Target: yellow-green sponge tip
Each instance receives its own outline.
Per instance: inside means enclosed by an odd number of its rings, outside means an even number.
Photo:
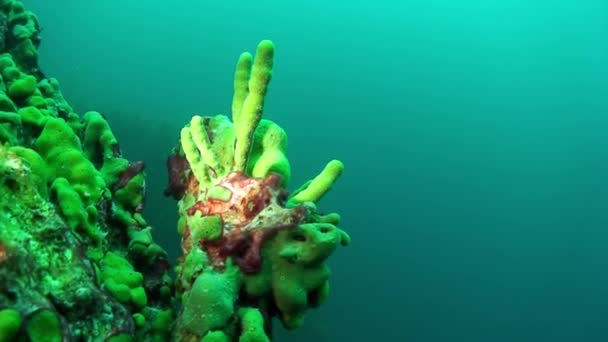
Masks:
[[[272,59],[272,55],[274,51],[274,43],[270,40],[263,40],[261,41],[260,41],[257,47],[256,54],[256,58],[271,59]]]
[[[243,52],[238,59],[234,79],[234,91],[232,107],[233,122],[239,122],[243,104],[249,92],[248,86],[253,60],[253,56],[247,52]]]
[[[252,68],[248,85],[248,94],[244,101],[241,109],[241,113],[233,118],[237,120],[234,123],[235,127],[236,139],[234,158],[235,171],[244,171],[246,167],[252,143],[252,137],[256,128],[260,122],[263,112],[264,100],[272,74],[274,50],[274,44],[269,40],[264,40],[259,43],[257,49]]]
[[[249,82],[249,91],[263,97],[266,92],[268,84],[272,76],[273,60],[275,47],[271,40],[263,40],[258,44]]]
[[[307,188],[295,195],[290,201],[297,203],[310,202],[317,202],[330,190],[332,186],[343,171],[344,165],[340,160],[331,160],[326,166],[322,172],[316,177],[312,181]]]

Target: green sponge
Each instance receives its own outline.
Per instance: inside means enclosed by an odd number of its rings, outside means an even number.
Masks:
[[[145,192],[145,176],[143,173],[141,173],[132,178],[131,178],[125,186],[117,190],[114,194],[114,200],[124,208],[130,209],[134,209],[143,204],[144,200]]]
[[[251,152],[248,162],[247,173],[256,178],[263,178],[272,172],[278,174],[282,177],[280,186],[286,187],[291,177],[291,170],[289,161],[286,156],[287,142],[287,134],[280,126],[269,120],[262,119],[259,124],[254,133]]]
[[[235,127],[236,136],[235,155],[235,167],[236,171],[244,171],[248,160],[255,128],[259,123],[263,114],[264,100],[272,75],[274,52],[274,44],[269,40],[263,40],[258,45],[255,58],[252,65],[251,58],[246,55],[242,55],[237,64],[237,73],[235,76],[235,82],[244,82],[242,76],[247,74],[245,69],[251,65],[250,77],[247,84],[247,95],[243,97],[244,93],[239,93],[235,92],[235,101],[242,101],[242,103],[233,103],[233,108],[237,109],[240,108],[240,113],[233,111],[233,119]],[[238,88],[244,88],[242,85]]]
[[[137,308],[142,309],[147,305],[147,297],[143,286],[143,277],[141,273],[135,271],[130,263],[124,257],[112,252],[108,252],[104,257],[102,266],[101,277],[104,287],[119,301],[123,303],[133,303]]]
[[[31,125],[37,127],[43,127],[48,117],[44,114],[37,107],[31,106],[19,108],[18,113],[21,118],[21,120],[24,124]]]
[[[41,310],[28,320],[26,330],[31,342],[62,342],[62,337],[61,322],[55,313],[50,310]]]
[[[107,341],[108,342],[129,342],[133,341],[133,337],[130,334],[126,333],[122,333],[115,335],[108,338]]]
[[[307,202],[317,202],[328,192],[341,174],[344,168],[343,163],[337,160],[331,160],[326,166],[322,172],[309,183],[307,187],[290,198],[289,202],[295,204]]]
[[[16,310],[12,309],[5,309],[0,311],[0,342],[5,342],[12,341],[18,331],[22,321],[21,315]]]
[[[48,176],[48,172],[46,164],[40,155],[35,151],[31,149],[25,147],[19,146],[11,146],[9,151],[13,152],[23,160],[25,160],[31,171],[31,178],[33,182],[36,186],[40,195],[46,198],[48,195],[47,184]]]
[[[188,331],[199,336],[203,336],[212,330],[220,329],[225,327],[234,314],[234,304],[239,292],[240,284],[238,273],[238,269],[234,266],[229,264],[223,273],[218,273],[210,270],[199,275],[194,282],[190,291],[185,293],[183,302],[184,306],[182,316],[182,320],[183,328]]]
[[[104,179],[89,160],[85,156],[82,150],[79,138],[65,120],[58,118],[48,118],[43,130],[34,145],[35,150],[43,157],[47,164],[52,178],[64,177],[69,183],[80,195],[84,203],[89,204],[95,204],[99,201],[106,186]]]
[[[17,107],[14,103],[5,93],[1,92],[0,93],[0,111],[11,112],[17,112]]]
[[[225,333],[222,331],[212,331],[208,333],[203,337],[201,342],[230,342],[231,340],[229,336]]]
[[[87,158],[95,163],[98,167],[105,161],[114,158],[115,150],[118,145],[118,143],[108,123],[100,113],[93,111],[89,111],[83,117],[86,125],[83,143],[84,148]]]
[[[193,241],[197,242],[201,240],[206,241],[211,241],[216,240],[220,238],[222,234],[222,222],[220,216],[201,216],[200,212],[196,212],[195,215],[189,217],[189,221],[188,223],[192,236]]]
[[[261,313],[258,309],[252,308],[243,308],[239,310],[238,315],[240,319],[242,328],[241,331],[241,336],[238,342],[269,342],[270,340],[266,334],[264,328],[264,319]]]
[[[97,212],[96,208],[92,205],[86,206],[79,195],[70,184],[66,178],[61,177],[55,179],[52,184],[51,189],[52,193],[55,194],[59,206],[69,226],[74,230],[81,230],[87,234],[93,241],[97,243],[101,241],[103,237],[103,233],[98,229],[96,224]]]
[[[21,99],[29,96],[33,94],[36,89],[37,85],[37,81],[35,77],[31,75],[26,75],[16,80],[9,86],[8,93],[9,96],[14,99]]]
[[[271,291],[274,302],[280,314],[280,319],[286,329],[295,329],[303,323],[305,313],[309,308],[319,306],[325,299],[329,292],[328,279],[331,274],[325,261],[338,245],[346,245],[351,240],[346,233],[332,224],[323,222],[302,224],[292,229],[279,231],[276,236],[266,242],[264,246],[265,266],[260,273],[244,276],[245,291],[251,296],[257,297],[267,295]]]

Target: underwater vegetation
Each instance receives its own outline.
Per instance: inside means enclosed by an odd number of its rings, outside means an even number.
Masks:
[[[338,246],[350,243],[350,237],[338,227],[340,215],[320,212],[316,204],[331,188],[344,169],[339,160],[331,160],[320,174],[294,191],[288,191],[291,169],[286,153],[287,133],[275,123],[262,118],[265,96],[273,73],[274,44],[267,40],[260,42],[255,55],[242,53],[235,68],[232,115],[194,116],[179,133],[179,143],[169,154],[167,162],[169,181],[165,194],[176,199],[180,222],[176,223],[183,254],[175,263],[175,277],[171,277],[171,261],[162,246],[154,242],[151,229],[142,214],[145,200],[145,164],[125,157],[107,119],[99,112],[76,113],[64,97],[58,80],[47,76],[37,67],[40,26],[37,17],[18,0],[0,0],[0,217],[0,341],[271,341],[273,317],[290,330],[301,326],[307,310],[321,305],[328,296],[330,271],[325,262]]]

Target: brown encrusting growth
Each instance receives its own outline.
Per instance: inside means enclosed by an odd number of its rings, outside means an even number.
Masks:
[[[287,192],[279,186],[281,182],[281,175],[271,174],[264,178],[252,178],[241,172],[232,172],[221,180],[202,197],[203,199],[194,203],[187,211],[187,215],[215,216],[219,217],[221,224],[221,237],[216,240],[207,241],[203,240],[199,242],[201,248],[206,250],[213,264],[218,268],[222,268],[226,259],[231,256],[244,273],[252,273],[258,271],[261,264],[261,256],[260,251],[264,242],[275,234],[279,230],[295,227],[303,221],[307,214],[305,206],[298,206],[291,208],[285,208]],[[182,252],[187,255],[192,245],[190,228],[186,225],[182,241]],[[224,195],[224,198],[214,197],[211,191],[217,191]],[[198,190],[196,186],[192,189]]]

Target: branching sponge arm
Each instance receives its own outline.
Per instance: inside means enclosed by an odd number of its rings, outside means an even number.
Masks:
[[[308,186],[301,191],[295,194],[290,200],[291,203],[296,204],[307,202],[317,202],[328,192],[341,174],[344,168],[343,162],[336,160],[331,160],[326,166],[323,171],[308,184]]]
[[[269,40],[265,40],[259,43],[253,64],[248,84],[248,93],[244,100],[240,113],[233,113],[233,120],[236,128],[235,167],[235,171],[244,171],[246,167],[254,132],[261,119],[263,113],[264,99],[272,74],[274,50],[274,44]],[[238,109],[238,105],[243,93],[243,88],[242,81],[248,61],[246,56],[241,55],[235,76],[235,93],[233,103],[233,109]]]
[[[253,56],[247,52],[243,52],[240,56],[237,62],[234,78],[234,92],[232,106],[232,118],[234,123],[240,121],[240,116],[244,102],[249,92],[249,87],[248,83],[250,77],[253,60]]]
[[[194,141],[194,136],[193,136],[189,127],[184,127],[181,131],[180,138],[181,146],[184,152],[184,154],[190,166],[195,177],[201,182],[205,181],[207,182],[210,180],[208,175],[208,171],[206,166],[204,162],[202,162],[202,157],[197,145]]]
[[[205,125],[201,116],[197,115],[192,118],[190,125],[193,141],[199,151],[204,162],[211,173],[211,175],[218,171],[218,160],[215,152],[212,148],[211,143],[209,139],[208,133],[206,132]]]

